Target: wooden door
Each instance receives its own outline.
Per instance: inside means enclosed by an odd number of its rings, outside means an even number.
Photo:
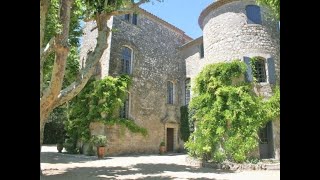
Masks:
[[[173,151],[174,143],[173,144],[174,140],[174,129],[172,128],[167,128],[167,150],[168,152],[172,152]]]

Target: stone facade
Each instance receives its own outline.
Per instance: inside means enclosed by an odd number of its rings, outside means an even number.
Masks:
[[[246,14],[246,6],[256,2],[252,0],[222,0],[211,4],[202,12],[199,18],[199,24],[203,31],[203,36],[193,40],[179,29],[142,9],[138,10],[137,24],[132,24],[132,13],[128,21],[124,15],[113,17],[110,26],[114,29],[108,41],[109,45],[100,62],[99,74],[102,78],[107,75],[116,76],[122,73],[123,65],[121,61],[123,47],[131,49],[130,75],[132,76],[133,82],[129,90],[129,103],[128,118],[134,120],[136,124],[146,128],[150,134],[146,137],[128,132],[117,126],[110,126],[92,125],[92,134],[106,134],[109,140],[107,154],[142,153],[158,153],[161,140],[167,142],[167,128],[173,128],[173,150],[176,151],[183,144],[179,136],[180,112],[180,107],[186,104],[185,99],[185,78],[191,78],[191,86],[196,76],[202,69],[207,64],[238,59],[242,61],[245,56],[250,57],[258,56],[266,59],[273,58],[275,65],[277,81],[280,81],[280,71],[279,32],[276,27],[277,23],[270,19],[267,9],[261,7],[262,24],[250,24]],[[84,58],[87,52],[95,45],[96,30],[91,31],[95,25],[91,22],[86,24],[81,54]],[[280,123],[273,123],[274,146],[276,158],[280,158],[280,141],[279,137],[280,129]],[[267,97],[271,95],[271,85],[267,82],[260,84],[257,92]],[[173,82],[173,104],[168,104],[167,99],[167,81]],[[204,48],[204,57],[199,56],[202,43]]]

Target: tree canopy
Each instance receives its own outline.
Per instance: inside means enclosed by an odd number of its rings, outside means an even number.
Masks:
[[[257,3],[261,5],[264,5],[270,8],[272,12],[276,18],[276,19],[280,21],[280,0],[256,0]]]

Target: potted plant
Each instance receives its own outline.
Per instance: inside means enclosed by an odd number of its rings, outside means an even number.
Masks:
[[[102,135],[98,135],[93,137],[93,141],[95,145],[97,148],[97,154],[99,159],[102,159],[104,157],[105,153],[105,148],[107,141],[106,136]]]
[[[163,140],[160,144],[160,146],[159,150],[160,154],[164,154],[166,150],[165,143]]]

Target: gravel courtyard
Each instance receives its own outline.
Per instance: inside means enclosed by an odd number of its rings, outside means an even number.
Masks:
[[[74,155],[57,153],[56,146],[43,146],[41,156],[41,165],[44,175],[40,178],[43,180],[51,180],[55,179],[60,180],[76,180],[111,179],[145,179],[149,180],[164,179],[188,180],[195,179],[204,180],[208,179],[217,180],[280,180],[280,170],[256,171],[221,171],[208,168],[198,168],[190,166],[185,160],[187,155],[183,154],[151,155],[136,155],[128,156],[106,157],[100,161],[96,156]]]

